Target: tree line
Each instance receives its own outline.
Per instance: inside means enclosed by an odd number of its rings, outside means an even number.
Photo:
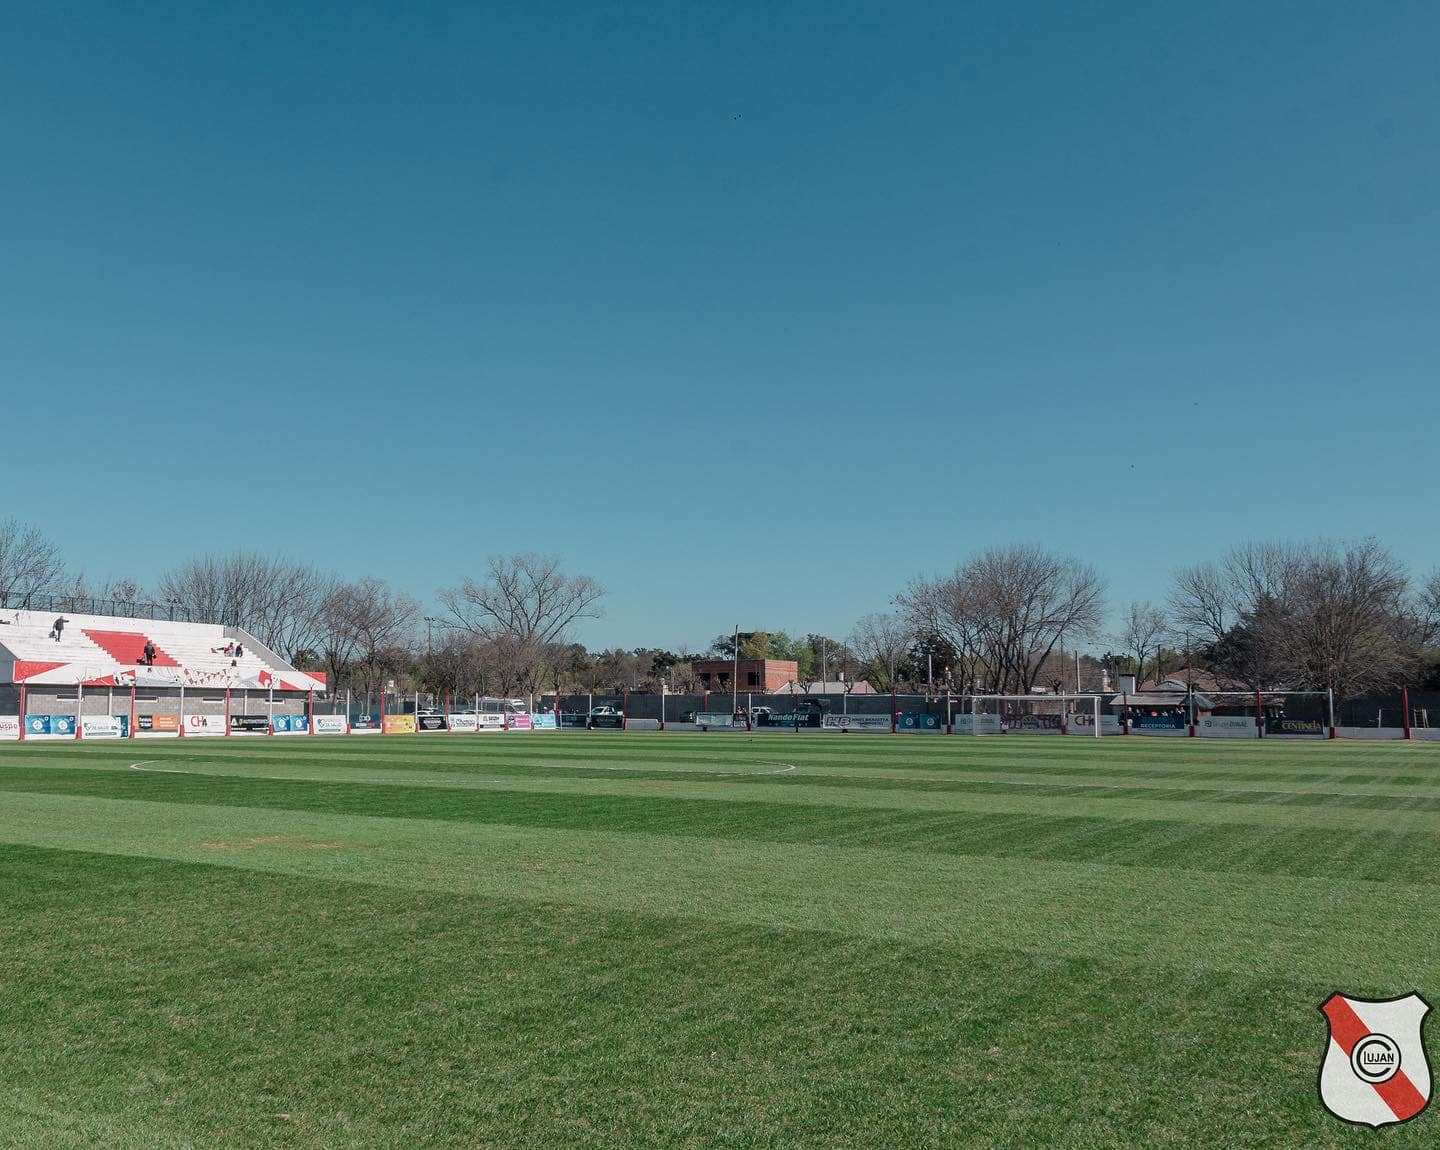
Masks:
[[[1188,664],[1251,690],[1334,690],[1341,700],[1408,685],[1440,688],[1440,571],[1415,576],[1380,541],[1253,542],[1176,572],[1160,600],[1123,603],[1112,617],[1102,576],[1084,561],[1025,544],[984,548],[944,574],[915,576],[896,592],[886,609],[863,616],[844,637],[763,629],[719,635],[704,653],[646,648],[589,650],[573,638],[576,624],[601,616],[605,589],[591,577],[568,573],[554,555],[491,556],[482,573],[437,590],[431,614],[414,598],[373,575],[352,580],[306,562],[248,551],[193,557],[163,572],[150,588],[125,577],[95,583],[68,568],[59,547],[35,526],[0,520],[0,603],[14,607],[36,592],[180,611],[183,617],[240,626],[300,669],[324,671],[336,688],[375,692],[393,683],[395,690],[510,697],[546,692],[698,691],[693,662],[700,657],[792,660],[802,685],[825,679],[833,688],[1019,694],[1042,690],[1096,690],[1122,672],[1156,681]]]

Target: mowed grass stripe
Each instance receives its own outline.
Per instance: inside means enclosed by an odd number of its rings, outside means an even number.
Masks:
[[[961,947],[998,947],[1082,957],[1130,956],[1134,961],[1282,974],[1343,970],[1353,978],[1397,971],[1419,986],[1440,977],[1440,949],[1433,923],[1435,886],[1391,881],[1212,873],[1173,869],[946,855],[913,851],[499,826],[298,812],[15,794],[0,806],[0,842],[146,857],[380,885],[734,921],[781,928],[814,929]],[[1386,947],[1356,946],[1356,939],[1383,938]]]
[[[1028,784],[979,793],[961,788],[948,789],[887,787],[879,790],[825,786],[822,778],[803,788],[775,787],[767,777],[773,770],[756,770],[753,777],[736,772],[715,776],[690,773],[671,779],[638,778],[627,772],[584,773],[561,770],[544,775],[430,773],[423,770],[378,770],[355,767],[336,769],[307,763],[255,765],[235,759],[223,764],[196,765],[170,759],[172,767],[116,765],[109,770],[222,778],[332,783],[343,782],[349,786],[406,786],[484,791],[521,791],[539,794],[662,797],[719,802],[750,802],[926,811],[956,811],[1100,817],[1110,819],[1147,819],[1294,827],[1295,813],[1271,804],[1222,805],[1165,800],[1116,798],[1106,784],[1097,784],[1082,797],[1039,795]],[[1387,809],[1366,811],[1336,808],[1306,811],[1306,825],[1347,830],[1416,831],[1440,832],[1440,812]],[[58,771],[88,769],[80,767],[45,768],[46,783]]]
[[[139,760],[144,769],[239,777],[286,777],[340,782],[359,781],[473,786],[488,778],[508,780],[609,779],[620,777],[642,782],[684,782],[724,789],[743,779],[763,779],[779,788],[852,788],[868,792],[1005,793],[1012,787],[1048,788],[1052,795],[1074,797],[1101,790],[1112,798],[1157,798],[1180,801],[1289,801],[1287,795],[1310,795],[1317,806],[1334,795],[1434,800],[1440,810],[1440,769],[1433,775],[1384,777],[1362,784],[1347,776],[1328,773],[1286,776],[1284,788],[1266,784],[1238,772],[1226,787],[1199,788],[1191,775],[1150,776],[1143,787],[1135,785],[1135,776],[1101,770],[1063,773],[1013,772],[996,768],[884,771],[855,767],[829,768],[774,759],[688,761],[684,768],[663,770],[644,767],[616,755],[605,765],[577,765],[567,761],[519,765],[480,758],[448,764],[424,760],[398,761],[391,755],[367,759],[348,756],[341,762],[306,754],[204,753],[192,750]],[[79,750],[65,755],[50,754],[40,762],[46,774],[58,770],[132,769],[130,758]],[[17,772],[38,763],[14,761]]]
[[[1198,782],[1432,786],[1440,782],[1440,745],[1417,743],[1343,743],[1316,741],[1155,740],[1138,737],[1095,740],[1007,736],[998,738],[833,736],[636,734],[576,732],[525,736],[414,736],[398,738],[280,738],[144,740],[121,743],[50,743],[0,749],[0,765],[41,762],[58,764],[179,757],[199,763],[241,760],[282,763],[302,761],[335,766],[417,767],[436,772],[598,770],[614,767],[670,775],[692,770],[753,772],[758,761],[792,763],[798,770],[870,776],[909,771],[934,772],[937,778],[994,773],[1085,779],[1100,777],[1157,783],[1179,780]]]
[[[1333,988],[1332,974],[1293,977],[1142,966],[1123,951],[1109,959],[934,946],[615,911],[536,907],[532,902],[364,887],[166,862],[0,847],[0,869],[15,897],[0,905],[6,982],[0,1013],[0,1135],[13,1145],[387,1146],[643,1147],[721,1144],[743,1148],[842,1147],[1289,1145],[1328,1148],[1358,1144],[1360,1133],[1329,1118],[1315,1100],[1314,1079],[1325,1031],[1315,1007]],[[1420,1121],[1384,1132],[1387,1147],[1432,1146],[1434,1134]],[[1349,989],[1381,995],[1390,987],[1385,977]]]
[[[667,796],[539,793],[528,791],[353,784],[153,773],[11,771],[0,777],[0,789],[12,794],[47,794],[157,802],[176,807],[196,805],[479,824],[755,842],[882,848],[901,851],[1242,873],[1325,876],[1440,884],[1432,854],[1438,840],[1434,831],[1369,829],[1364,836],[1347,827],[1251,825],[1184,820],[1061,815],[1049,812],[1012,813],[827,806],[734,800],[723,802]]]

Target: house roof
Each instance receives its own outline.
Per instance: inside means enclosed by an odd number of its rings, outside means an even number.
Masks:
[[[1111,705],[1127,705],[1131,707],[1158,707],[1169,708],[1185,705],[1189,694],[1182,683],[1178,690],[1153,690],[1127,694],[1116,694],[1110,700]],[[1213,710],[1216,704],[1206,695],[1197,691],[1192,695],[1195,709],[1201,711]]]

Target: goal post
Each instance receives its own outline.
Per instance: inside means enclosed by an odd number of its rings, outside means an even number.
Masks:
[[[1332,739],[1336,737],[1333,691],[1325,690],[1217,690],[1196,692],[1196,699],[1202,698],[1213,705],[1209,711],[1195,711],[1193,719],[1195,734],[1201,737],[1295,738]]]
[[[992,735],[1009,733],[1047,735],[1082,735],[1095,737],[1120,733],[1119,718],[1104,712],[1109,697],[1096,694],[985,694],[964,697],[952,712],[951,725],[955,734]]]

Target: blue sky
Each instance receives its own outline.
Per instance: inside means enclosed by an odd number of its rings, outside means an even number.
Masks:
[[[987,544],[1030,540],[1089,559],[1108,576],[1112,601],[1163,597],[1171,570],[1247,538],[1379,535],[1419,570],[1440,562],[1433,518],[1440,314],[1440,8],[1431,3],[998,4],[372,4],[10,4],[0,34],[0,377],[12,513],[43,523],[88,574],[150,577],[192,553],[253,546],[392,581],[424,599],[498,552],[553,551],[609,587],[608,616],[580,630],[588,644],[698,646],[733,626],[842,634],[917,574],[940,571]]]

